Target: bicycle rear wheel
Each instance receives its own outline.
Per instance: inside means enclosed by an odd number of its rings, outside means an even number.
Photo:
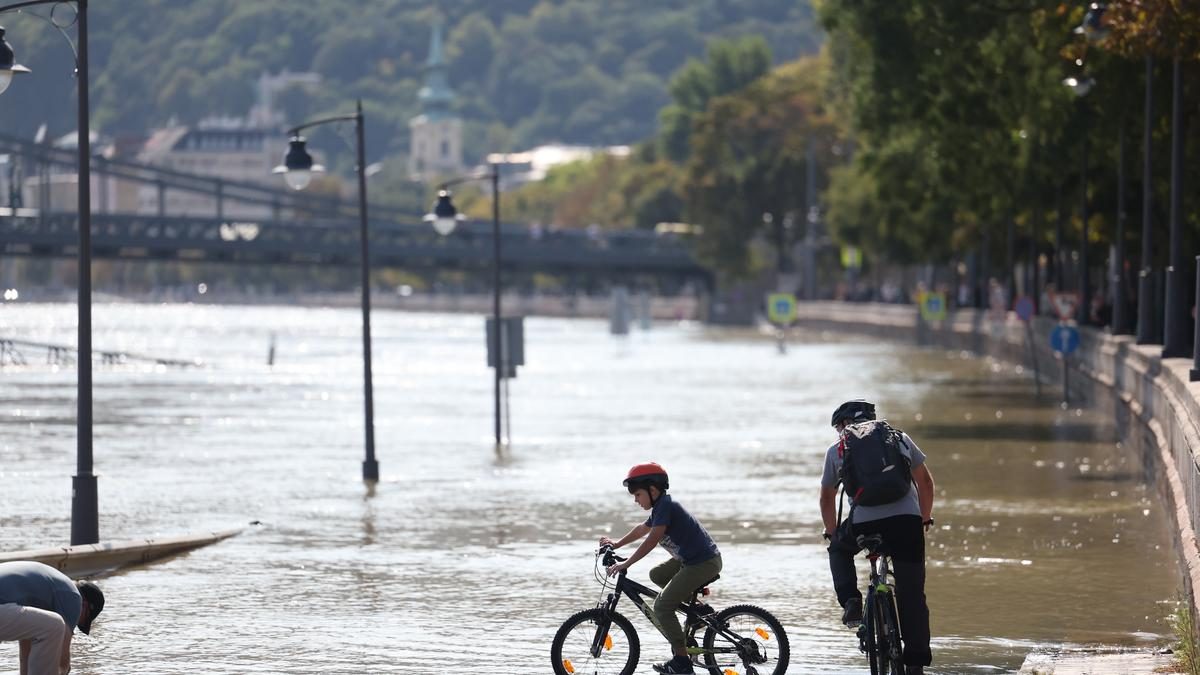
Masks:
[[[716,625],[725,629],[722,633],[710,626],[706,630],[703,638],[702,659],[704,664],[712,675],[781,675],[786,672],[790,657],[790,646],[786,633],[778,620],[766,610],[752,605],[735,605],[719,612],[715,618]]]
[[[552,667],[556,675],[632,675],[637,665],[640,654],[640,641],[630,621],[617,612],[594,608],[576,613],[564,622],[553,639],[551,650]],[[593,646],[598,646],[598,656],[593,656]]]

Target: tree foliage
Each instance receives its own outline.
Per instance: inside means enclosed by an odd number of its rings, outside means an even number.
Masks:
[[[1021,236],[1046,245],[1051,237],[1047,219],[1071,214],[1070,230],[1080,232],[1079,213],[1070,207],[1082,201],[1081,191],[1087,189],[1092,241],[1111,241],[1115,212],[1117,142],[1121,128],[1132,139],[1141,120],[1142,65],[1074,33],[1084,16],[1085,7],[1046,1],[959,3],[923,0],[900,3],[853,0],[823,0],[818,12],[830,35],[837,88],[846,93],[840,102],[856,149],[851,162],[835,172],[826,197],[830,227],[841,240],[866,245],[867,252],[903,262],[946,260],[974,247],[998,259],[1005,225],[1011,218],[1021,226]],[[1131,1],[1109,5],[1114,14],[1112,42],[1126,52],[1162,50],[1163,25],[1187,26],[1198,16],[1194,8],[1170,17],[1166,5],[1182,7],[1181,2]],[[1094,78],[1097,84],[1086,97],[1077,97],[1063,84],[1066,77]],[[1158,144],[1166,133],[1161,104],[1152,123]],[[1090,146],[1086,189],[1082,180],[1084,141]],[[1134,144],[1130,142],[1125,175],[1133,175]],[[1167,175],[1160,151],[1154,171],[1160,177]],[[1130,180],[1127,194],[1136,194],[1137,184]]]
[[[825,104],[824,85],[825,59],[805,58],[781,68],[738,91],[714,98],[696,120],[690,140],[691,150],[686,168],[685,189],[686,216],[704,228],[698,243],[700,256],[730,276],[744,276],[751,271],[750,242],[763,231],[764,215],[794,223],[793,234],[799,231],[806,214],[807,152],[814,152],[814,168],[820,173],[841,150],[835,125]]]
[[[707,109],[711,99],[739,91],[766,73],[771,67],[770,48],[762,38],[748,37],[738,41],[717,42],[709,51],[706,62],[691,60],[670,80],[669,91],[673,102],[660,112],[661,131],[660,140],[662,152],[671,160],[681,162],[689,156],[689,141],[694,120]]]

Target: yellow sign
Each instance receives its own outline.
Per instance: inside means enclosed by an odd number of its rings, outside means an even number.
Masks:
[[[852,246],[843,246],[841,250],[841,262],[843,267],[849,269],[859,269],[862,265],[862,253],[859,248]]]
[[[784,325],[792,323],[797,317],[797,313],[796,298],[791,293],[773,293],[768,296],[767,307],[768,305],[768,317],[771,322],[778,325]]]
[[[918,297],[922,318],[927,321],[940,321],[945,319],[947,314],[945,293],[941,292],[921,292]]]

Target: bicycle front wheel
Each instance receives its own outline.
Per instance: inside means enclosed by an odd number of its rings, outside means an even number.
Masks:
[[[636,632],[629,620],[617,612],[599,608],[580,611],[566,620],[559,629],[553,639],[551,650],[552,669],[556,675],[632,675],[637,665],[640,653],[640,642]]]
[[[877,651],[883,668],[881,672],[885,674],[890,672],[896,675],[902,675],[904,671],[900,628],[895,604],[893,596],[888,594],[878,597],[876,621],[879,627],[878,634]]]
[[[881,624],[878,618],[878,602],[876,597],[868,594],[866,611],[863,622],[859,629],[865,653],[868,659],[871,675],[886,675],[884,660],[882,656],[883,642],[877,638],[883,633],[880,628]]]
[[[736,605],[719,612],[715,618],[715,624],[720,630],[709,625],[703,637],[702,660],[712,675],[781,675],[786,672],[790,657],[790,648],[787,636],[780,622],[766,610],[752,605]]]

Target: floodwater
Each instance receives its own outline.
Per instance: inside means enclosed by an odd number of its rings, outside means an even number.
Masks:
[[[362,425],[359,313],[351,309],[104,304],[94,307],[95,347],[204,361],[198,370],[110,368],[95,371],[95,450],[103,541],[174,535],[248,526],[235,538],[154,565],[122,571],[101,581],[109,600],[92,636],[75,640],[75,673],[549,673],[549,642],[565,617],[598,601],[593,549],[600,535],[619,536],[644,516],[620,485],[628,465],[656,460],[672,472],[672,493],[705,524],[722,549],[725,564],[712,604],[755,603],[775,612],[792,638],[792,673],[867,673],[832,596],[816,503],[830,410],[845,397],[869,396],[926,451],[937,485],[936,528],[927,541],[936,674],[1014,672],[1030,650],[1047,645],[1148,645],[1166,641],[1180,583],[1165,513],[1132,451],[1120,447],[1110,418],[1094,411],[1060,408],[1049,393],[1038,401],[1030,378],[1010,365],[901,346],[797,337],[785,355],[749,333],[716,332],[694,325],[665,325],[615,338],[601,321],[526,319],[526,365],[511,386],[512,448],[500,458],[493,452],[491,378],[485,364],[482,316],[374,313],[377,447],[383,481],[371,492],[361,483]],[[61,544],[69,539],[70,481],[75,469],[75,372],[54,369],[35,353],[30,365],[0,370],[0,547],[5,551]],[[0,306],[0,336],[73,344],[75,309],[70,304]],[[627,601],[622,605],[643,638],[641,674],[668,654],[664,642]],[[16,645],[0,645],[0,673],[16,670]],[[642,581],[661,551],[630,571]],[[276,333],[276,364],[265,364],[272,333]]]

